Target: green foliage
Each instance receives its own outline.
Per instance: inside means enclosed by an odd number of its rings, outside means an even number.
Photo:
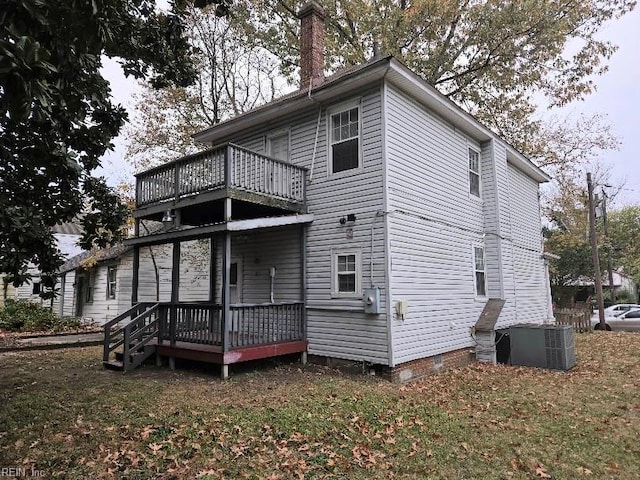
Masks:
[[[408,1],[382,0],[371,2],[359,0],[319,0],[326,12],[327,70],[332,71],[339,67],[361,63],[372,56],[374,42],[379,42],[382,55],[394,55],[443,93],[454,100],[525,153],[536,154],[544,151],[546,144],[537,140],[542,124],[532,116],[536,109],[535,99],[545,95],[551,106],[562,106],[585,97],[593,91],[593,77],[607,70],[607,61],[616,50],[615,46],[596,35],[604,23],[624,15],[635,7],[635,0],[583,0],[568,2],[561,0],[506,1],[500,0],[469,1],[447,0],[424,0]],[[282,60],[282,72],[291,78],[298,63],[299,21],[295,15],[300,3],[295,0],[256,3],[245,0],[238,14],[246,15],[245,26],[248,36],[259,39],[266,48]]]
[[[36,332],[38,331],[63,330],[67,328],[80,326],[80,322],[77,318],[69,317],[59,317],[53,313],[50,309],[36,303],[25,300],[14,301],[10,299],[6,301],[4,308],[0,309],[0,329],[19,332]]]
[[[629,206],[609,213],[609,229],[611,246],[618,265],[638,283],[640,283],[640,206]]]
[[[545,232],[546,239],[545,244],[545,251],[558,256],[559,258],[550,260],[550,269],[551,283],[556,286],[561,286],[574,285],[580,278],[587,279],[593,279],[593,266],[590,245],[584,236],[577,236],[570,233],[559,230],[550,230]]]
[[[152,86],[188,85],[196,75],[190,59],[190,49],[185,39],[182,13],[186,2],[176,2],[171,13],[158,12],[152,0],[71,0],[62,2],[51,0],[5,0],[0,9],[0,271],[8,273],[16,286],[28,279],[27,264],[32,260],[44,274],[53,274],[63,262],[50,230],[52,226],[81,217],[85,228],[82,246],[103,245],[119,238],[126,211],[113,191],[107,187],[103,178],[93,178],[92,174],[127,118],[125,109],[111,102],[110,86],[100,73],[102,55],[118,58],[126,74],[139,78],[148,78]]]

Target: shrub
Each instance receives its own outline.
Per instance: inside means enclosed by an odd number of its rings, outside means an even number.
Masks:
[[[16,301],[7,299],[4,308],[0,309],[0,328],[11,331],[27,332],[32,331],[62,330],[66,328],[75,327],[81,325],[78,319],[67,317],[61,318],[54,314],[50,309],[38,304],[24,300],[20,300]]]

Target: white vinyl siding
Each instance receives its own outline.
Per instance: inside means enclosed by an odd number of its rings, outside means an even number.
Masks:
[[[513,279],[517,317],[517,322],[541,322],[547,320],[549,287],[547,281],[544,261],[542,257],[542,236],[537,183],[512,165],[508,165],[508,178],[511,195],[510,207],[511,211],[513,264]]]
[[[483,309],[485,302],[476,296],[473,250],[470,245],[482,243],[484,232],[483,204],[469,193],[469,145],[483,155],[489,144],[482,144],[466,136],[390,84],[387,90],[387,168],[389,237],[391,262],[390,280],[393,303],[406,299],[409,308],[404,320],[395,317],[392,323],[393,365],[421,358],[473,346],[468,329],[474,325]]]
[[[307,186],[307,205],[309,213],[314,214],[315,219],[307,228],[307,263],[306,267],[307,333],[310,354],[389,365],[387,314],[365,315],[362,298],[332,298],[331,248],[357,248],[361,250],[363,286],[373,285],[380,287],[382,312],[386,311],[385,230],[383,217],[377,214],[383,209],[383,181],[381,105],[381,89],[379,85],[367,91],[359,91],[357,98],[340,100],[327,108],[334,113],[359,105],[360,141],[360,168],[333,174],[331,170],[329,125],[330,121],[327,109],[322,108],[319,127],[317,109],[269,126],[269,130],[259,130],[245,137],[223,139],[257,150],[265,137],[277,129],[288,129],[290,133],[290,163],[306,167],[313,176]],[[341,225],[339,219],[351,213],[358,218],[353,225]],[[373,229],[373,272],[371,272],[371,245]],[[277,278],[283,279],[278,268]]]

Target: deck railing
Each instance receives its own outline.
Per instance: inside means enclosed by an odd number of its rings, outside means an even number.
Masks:
[[[247,346],[263,345],[304,339],[304,305],[302,302],[259,304],[239,304],[230,306],[231,318],[225,332],[222,311],[220,304],[199,303],[160,304],[167,314],[162,314],[163,319],[159,328],[158,338],[160,342],[168,341],[173,345],[177,342],[184,342],[209,345],[224,346],[225,334],[228,340],[227,348],[232,349]]]
[[[219,147],[182,158],[158,167],[148,170],[137,175],[136,202],[137,207],[166,201],[172,199],[178,200],[192,195],[223,188],[234,188],[267,195],[295,202],[304,202],[305,197],[306,169],[272,158],[232,144],[226,144]]]

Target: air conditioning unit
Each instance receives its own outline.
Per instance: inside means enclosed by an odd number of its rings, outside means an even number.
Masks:
[[[517,324],[509,327],[510,344],[511,348],[510,357],[512,365],[529,366],[567,371],[576,364],[574,331],[572,326],[566,325]]]

